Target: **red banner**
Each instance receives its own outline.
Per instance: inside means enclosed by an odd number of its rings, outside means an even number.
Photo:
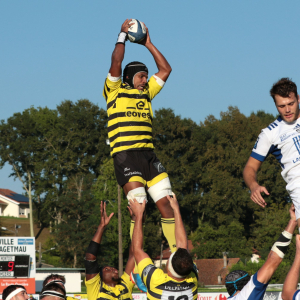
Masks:
[[[3,291],[7,286],[14,285],[23,285],[26,289],[27,293],[34,294],[35,294],[35,278],[12,278],[10,279],[0,279],[0,291],[1,295]]]

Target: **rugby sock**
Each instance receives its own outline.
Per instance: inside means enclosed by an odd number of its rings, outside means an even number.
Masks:
[[[176,247],[175,228],[175,219],[173,218],[161,218],[162,229],[165,236],[168,242],[171,252],[171,253],[175,252],[177,248]]]

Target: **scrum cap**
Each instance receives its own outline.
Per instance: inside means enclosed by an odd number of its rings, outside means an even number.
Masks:
[[[244,271],[240,270],[235,270],[228,274],[225,279],[225,285],[228,292],[230,296],[234,296],[237,291],[241,291],[246,284],[247,284],[250,279],[250,277],[248,273]]]
[[[127,83],[130,87],[134,88],[133,81],[135,75],[140,72],[146,72],[148,75],[148,69],[145,64],[142,63],[137,61],[135,61],[126,65],[123,72],[123,83]]]

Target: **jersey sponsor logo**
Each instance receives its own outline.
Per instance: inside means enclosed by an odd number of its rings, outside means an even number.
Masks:
[[[300,154],[300,136],[297,136],[293,138],[294,144],[299,154]]]
[[[298,124],[294,127],[294,131],[295,129],[299,134],[300,132],[300,125]]]
[[[149,265],[145,267],[143,271],[143,276],[146,277],[151,269],[156,267],[153,266],[155,265]]]
[[[126,174],[124,174],[124,176],[137,175],[141,175],[142,177],[142,173],[137,171],[133,171],[135,172],[130,172]]]
[[[126,168],[128,167],[124,168],[124,172],[129,171],[130,171],[130,168]]]
[[[141,112],[131,111],[127,111],[126,114],[127,117],[139,117],[139,118],[141,117],[146,119],[150,119],[151,117],[150,118],[150,113]]]
[[[154,165],[154,166],[158,171],[159,173],[166,172],[166,170],[161,163],[162,162],[156,162],[152,164]]]
[[[145,105],[146,104],[142,101],[139,101],[136,105],[137,109],[142,110],[143,110],[143,109]]]

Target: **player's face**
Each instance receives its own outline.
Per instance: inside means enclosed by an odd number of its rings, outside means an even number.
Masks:
[[[297,97],[294,93],[290,93],[289,97],[285,97],[285,98],[278,95],[275,95],[275,104],[278,111],[282,119],[287,122],[290,123],[294,121],[300,117],[299,112],[299,106],[300,100],[298,95]]]
[[[103,268],[102,272],[103,280],[106,281],[106,280],[108,281],[112,280],[117,281],[119,280],[119,277],[118,270],[112,267],[107,266]]]
[[[29,297],[26,291],[22,291],[20,292],[12,298],[15,298],[15,300],[25,300],[29,299]]]
[[[134,83],[134,88],[142,91],[143,89],[144,91],[145,86],[147,83],[148,78],[148,74],[145,72],[141,72],[137,73],[134,77],[134,80],[133,85]]]

